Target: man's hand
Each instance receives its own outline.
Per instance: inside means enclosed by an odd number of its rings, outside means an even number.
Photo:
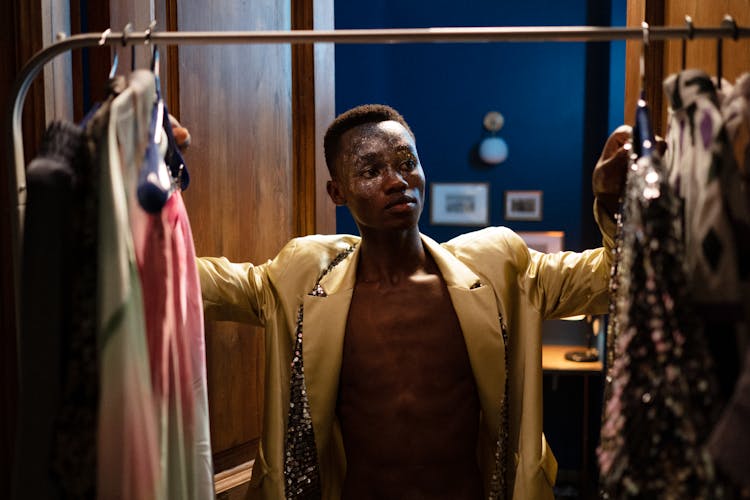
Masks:
[[[611,134],[607,140],[592,175],[592,181],[593,193],[599,204],[603,206],[610,215],[614,215],[618,210],[620,197],[624,189],[631,148],[630,140],[632,133],[631,127],[623,124]]]
[[[632,128],[627,125],[620,125],[608,138],[592,175],[592,184],[594,196],[610,215],[614,215],[618,211],[620,198],[624,190],[632,145],[630,141],[632,134]],[[666,149],[666,143],[661,137],[655,136],[655,150],[662,156]]]
[[[182,126],[177,120],[177,119],[170,114],[169,119],[173,134],[178,147],[180,150],[184,150],[190,145],[191,139],[188,129]]]

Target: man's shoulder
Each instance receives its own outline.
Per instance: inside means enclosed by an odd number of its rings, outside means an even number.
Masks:
[[[509,228],[500,226],[492,226],[480,230],[464,233],[440,245],[465,264],[480,274],[491,273],[507,266],[519,269],[525,268],[528,263],[529,255],[528,248],[521,237]]]
[[[516,247],[519,243],[523,246],[523,240],[515,232],[508,228],[503,226],[491,226],[482,229],[462,234],[442,244],[445,248],[456,251],[461,250],[488,251],[496,251],[505,247]]]
[[[286,247],[293,248],[295,253],[298,257],[307,256],[316,256],[321,257],[325,255],[335,255],[348,250],[359,243],[361,237],[345,234],[339,234],[329,235],[315,234],[292,239]]]
[[[285,268],[291,265],[299,272],[309,271],[313,272],[320,268],[324,268],[334,259],[341,254],[349,252],[361,241],[358,236],[342,234],[330,235],[323,235],[317,234],[294,238],[285,245],[274,260],[276,264]]]

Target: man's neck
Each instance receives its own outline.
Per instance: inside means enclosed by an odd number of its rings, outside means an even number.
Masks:
[[[384,284],[395,284],[403,279],[425,270],[428,265],[426,251],[417,228],[407,231],[383,233],[369,233],[363,232],[360,251],[357,281],[362,282],[376,282]]]

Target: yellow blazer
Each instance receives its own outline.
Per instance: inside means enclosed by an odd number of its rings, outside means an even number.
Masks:
[[[581,313],[599,314],[607,310],[614,222],[596,214],[604,235],[605,247],[578,253],[543,254],[529,249],[520,237],[507,228],[494,227],[466,234],[441,245],[422,234],[423,243],[442,273],[463,332],[481,403],[481,420],[478,457],[487,489],[492,471],[504,396],[508,398],[509,444],[507,455],[507,490],[516,500],[551,499],[557,464],[542,434],[541,321]],[[205,258],[197,259],[207,319],[241,321],[265,327],[266,378],[263,429],[251,484],[262,499],[284,499],[284,448],[289,399],[290,369],[298,308],[303,305],[303,353],[305,380],[317,449],[324,500],[339,500],[346,465],[339,424],[335,412],[345,326],[356,277],[359,237],[347,235],[313,236],[292,239],[273,260],[261,265],[230,263],[226,258]],[[314,296],[309,293],[334,258],[354,246],[354,250],[318,281],[324,293]],[[507,328],[509,360],[505,355],[502,327]],[[507,365],[509,395],[505,394]]]

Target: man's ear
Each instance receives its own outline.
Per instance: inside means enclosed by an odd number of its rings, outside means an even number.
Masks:
[[[335,204],[341,206],[346,204],[346,199],[341,190],[337,181],[332,179],[332,180],[327,181],[327,186],[326,184],[327,191],[330,197]]]

